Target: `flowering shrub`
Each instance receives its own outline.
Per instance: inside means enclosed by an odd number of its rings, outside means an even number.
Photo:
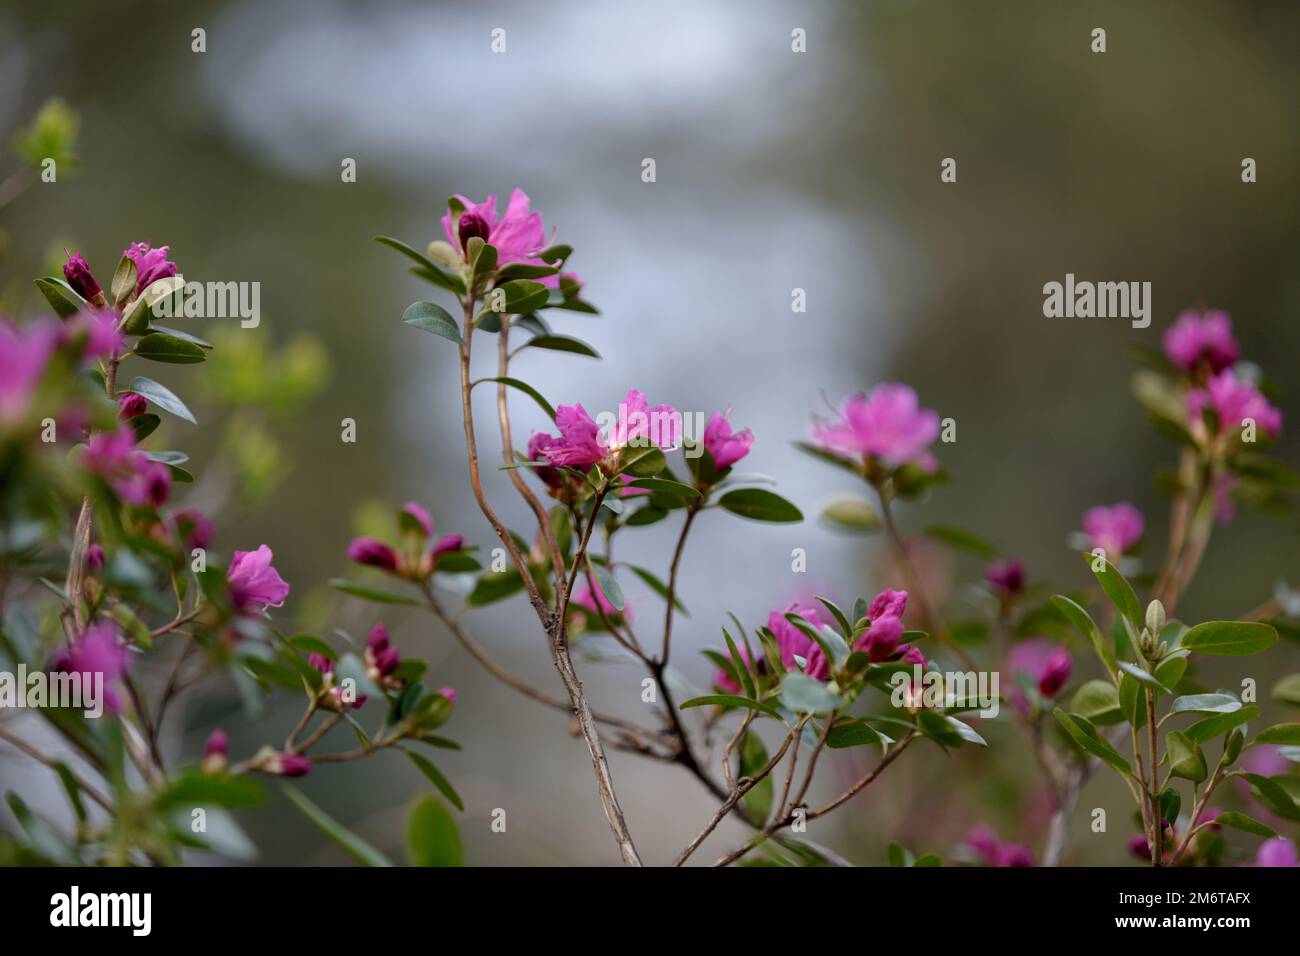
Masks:
[[[26,610],[25,626],[9,607],[0,651],[39,673],[88,675],[103,684],[103,719],[63,705],[41,713],[80,756],[76,766],[53,758],[0,723],[0,737],[57,771],[82,825],[58,844],[67,861],[175,863],[185,848],[211,846],[184,823],[193,807],[241,808],[260,796],[257,779],[319,773],[324,766],[402,750],[447,802],[462,806],[455,788],[416,745],[456,746],[435,733],[458,705],[455,691],[429,681],[424,662],[401,656],[378,614],[393,605],[425,609],[495,680],[542,705],[570,714],[590,757],[598,798],[624,863],[644,862],[605,752],[614,748],[679,768],[718,800],[684,848],[655,862],[688,863],[729,816],[749,832],[715,861],[819,865],[839,858],[803,837],[808,824],[858,799],[912,748],[988,748],[976,720],[996,718],[1003,702],[1051,796],[1051,820],[1042,847],[976,826],[950,859],[988,866],[1054,865],[1063,857],[1083,785],[1104,764],[1124,781],[1141,830],[1130,849],[1156,866],[1230,860],[1225,828],[1260,836],[1259,865],[1295,865],[1294,844],[1278,830],[1300,820],[1296,781],[1285,765],[1300,753],[1300,723],[1259,728],[1256,698],[1201,684],[1202,658],[1256,655],[1296,628],[1290,591],[1239,619],[1185,623],[1174,617],[1218,525],[1232,521],[1234,502],[1274,506],[1294,492],[1296,478],[1265,450],[1283,424],[1221,312],[1180,316],[1134,385],[1158,430],[1180,444],[1168,549],[1154,576],[1141,563],[1146,521],[1128,502],[1086,509],[1075,539],[1091,585],[1048,597],[1021,561],[962,528],[927,527],[925,537],[988,561],[978,583],[982,618],[962,621],[932,587],[923,552],[899,520],[950,479],[937,454],[945,422],[906,384],[879,384],[812,422],[803,452],[860,480],[865,497],[826,517],[884,535],[894,577],[874,596],[787,595],[756,625],[731,615],[708,658],[712,689],[687,695],[672,663],[674,624],[693,585],[679,574],[692,528],[702,521],[801,522],[801,509],[737,466],[772,436],[733,425],[730,410],[694,417],[629,387],[613,416],[550,401],[510,368],[523,348],[596,356],[590,345],[553,328],[567,312],[593,312],[566,245],[555,243],[518,188],[499,215],[495,199],[451,198],[441,232],[424,250],[381,236],[454,311],[431,300],[412,303],[403,322],[445,340],[447,364],[457,363],[468,481],[497,553],[485,568],[465,523],[448,534],[418,501],[398,507],[395,535],[357,537],[345,547],[357,575],[331,582],[336,591],[375,605],[377,618],[363,642],[280,632],[271,617],[291,593],[265,543],[210,565],[208,547],[221,539],[208,515],[171,505],[177,483],[190,480],[184,453],[147,448],[162,413],[195,420],[180,397],[148,377],[118,384],[124,362],[204,363],[212,344],[157,323],[185,291],[168,247],[132,242],[105,290],[84,258],[70,253],[64,276],[36,280],[57,317],[0,325],[0,430],[5,464],[4,585]],[[283,740],[235,759],[224,731],[214,728],[198,761],[168,761],[158,731],[176,695],[207,673],[225,673],[248,693],[302,693],[305,712]],[[565,692],[555,695],[506,671],[471,634],[472,610],[522,594]],[[593,710],[574,662],[573,650],[635,662],[647,674],[651,721]],[[413,809],[407,844],[413,862],[457,862],[459,853],[443,802],[429,796]],[[660,572],[615,557],[616,544],[659,522],[674,525],[677,539]],[[386,860],[287,784],[287,798],[362,863]],[[832,798],[813,799],[834,751],[853,749],[869,759]],[[484,488],[483,469],[504,471],[530,526],[515,529]],[[31,860],[47,854],[49,823],[10,800],[32,839],[8,850]],[[553,424],[525,438],[514,429],[512,400],[524,396]],[[662,613],[633,612],[622,589],[633,576],[663,599]],[[172,662],[171,677],[151,695],[138,662],[149,655]],[[940,865],[943,856],[890,846],[888,862],[902,866]],[[482,386],[496,392],[490,442],[470,398]],[[344,722],[359,738],[354,749],[325,748]],[[1275,689],[1280,701],[1300,704],[1296,674]],[[493,369],[476,378],[475,354]]]

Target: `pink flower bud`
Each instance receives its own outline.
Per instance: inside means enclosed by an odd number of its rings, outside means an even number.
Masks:
[[[1061,690],[1067,682],[1071,672],[1071,659],[1067,650],[1061,646],[1051,653],[1044,664],[1038,678],[1037,685],[1039,693],[1048,698],[1055,697]]]
[[[80,254],[70,254],[63,268],[65,278],[74,291],[84,299],[89,302],[102,294],[102,290],[89,268],[86,259]]]
[[[388,648],[389,644],[389,636],[386,627],[382,622],[378,622],[372,628],[368,635],[366,644],[368,649],[376,654]]]
[[[1025,582],[1025,570],[1023,561],[1017,558],[1006,559],[991,562],[986,570],[986,580],[995,591],[1004,598],[1018,595],[1023,591]]]
[[[176,511],[173,515],[173,520],[178,532],[182,538],[186,540],[190,547],[206,548],[214,534],[214,527],[212,521],[205,515],[196,509],[189,508]]]
[[[216,729],[208,737],[205,746],[204,756],[201,766],[202,771],[206,774],[215,774],[223,772],[228,767],[228,737],[222,729]]]
[[[306,775],[312,770],[312,762],[305,756],[293,754],[276,754],[268,760],[264,768],[268,773],[288,777],[297,777]]]
[[[103,568],[105,561],[105,556],[103,548],[97,544],[92,544],[87,548],[85,558],[86,566],[92,570],[99,570]]]
[[[134,392],[123,392],[117,398],[119,409],[118,415],[120,419],[128,419],[145,413],[148,407],[146,398]]]
[[[885,589],[874,598],[869,607],[867,615],[868,619],[872,621],[885,617],[892,617],[901,618],[905,612],[908,598],[908,592],[903,590]]]
[[[347,555],[350,560],[362,565],[376,567],[391,573],[395,573],[398,567],[399,560],[396,551],[389,545],[370,537],[357,537],[348,545]]]
[[[471,237],[478,237],[487,243],[491,226],[477,211],[467,210],[460,215],[458,226],[458,235],[462,251],[468,253],[468,242]]]
[[[334,662],[325,656],[311,652],[308,657],[308,664],[322,675],[328,675],[332,673],[334,669]]]
[[[436,692],[444,697],[453,705],[457,702],[457,693],[455,689],[450,687],[443,687]]]
[[[899,617],[887,616],[874,620],[870,627],[858,640],[855,646],[855,650],[864,650],[873,662],[885,661],[895,653],[904,629]]]
[[[381,676],[388,676],[396,669],[400,662],[401,658],[399,649],[393,646],[389,646],[374,655],[376,669]]]

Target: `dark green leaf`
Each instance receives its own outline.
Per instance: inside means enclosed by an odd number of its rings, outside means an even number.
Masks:
[[[206,357],[204,350],[200,346],[171,334],[158,332],[150,332],[142,337],[136,344],[134,351],[139,357],[162,363],[173,364],[193,364],[203,362]]]
[[[1276,629],[1262,622],[1212,621],[1193,626],[1183,637],[1182,647],[1199,653],[1222,656],[1241,656],[1254,654],[1266,649],[1276,642],[1278,637]]]
[[[382,853],[341,825],[294,787],[285,784],[283,788],[286,797],[319,829],[330,839],[361,864],[373,867],[378,866],[385,867],[393,865]]]
[[[761,488],[741,488],[727,492],[718,501],[718,505],[731,512],[752,520],[777,523],[790,523],[802,521],[804,517],[797,507],[777,494]]]
[[[403,314],[403,321],[415,327],[442,337],[463,347],[464,341],[453,317],[444,309],[434,303],[421,301],[410,305]]]

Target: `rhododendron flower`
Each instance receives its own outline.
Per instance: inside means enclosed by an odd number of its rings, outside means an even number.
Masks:
[[[92,302],[98,297],[102,297],[102,289],[92,273],[85,258],[80,254],[74,254],[65,250],[68,258],[63,267],[64,276],[70,287],[79,295],[88,302]]]
[[[131,458],[135,451],[135,433],[128,425],[122,425],[114,432],[97,432],[88,439],[84,456],[84,464],[93,472],[108,479],[121,476],[130,469]]]
[[[151,284],[160,279],[174,277],[177,273],[177,266],[167,258],[169,254],[169,245],[152,248],[148,242],[132,243],[123,253],[135,263],[137,270],[137,296]]]
[[[705,427],[703,438],[703,443],[718,469],[729,468],[749,453],[754,440],[753,432],[748,428],[734,434],[725,413],[714,413]]]
[[[306,775],[312,770],[312,764],[310,759],[303,755],[274,752],[266,757],[260,768],[265,772],[270,774],[288,777],[297,777]]]
[[[649,406],[646,397],[637,389],[631,388],[620,406],[617,420],[608,434],[604,433],[581,404],[556,407],[556,424],[561,436],[537,444],[537,450],[545,460],[556,466],[584,469],[597,464],[611,464],[624,446],[649,444],[667,451],[675,446],[681,434],[681,414],[670,405]]]
[[[915,390],[904,384],[879,384],[867,395],[855,394],[843,403],[838,421],[816,422],[813,431],[814,441],[825,450],[838,456],[876,460],[891,468],[913,463],[932,473],[938,466],[928,449],[940,433],[940,419],[935,411],[920,408]]]
[[[106,621],[90,626],[78,637],[69,643],[54,659],[52,669],[58,672],[82,675],[83,681],[99,674],[103,684],[102,700],[104,711],[117,714],[122,708],[120,681],[128,672],[130,661],[130,652],[119,639],[117,626]]]
[[[116,311],[108,308],[89,308],[81,311],[63,321],[59,328],[59,343],[61,347],[75,346],[75,351],[84,367],[92,366],[97,360],[108,359],[121,353],[125,346],[125,337],[119,328],[120,317]]]
[[[635,620],[630,607],[626,603],[622,611],[616,608],[608,599],[597,583],[594,593],[585,579],[580,581],[571,599],[571,604],[580,607],[595,617],[600,617],[602,612],[613,620],[622,620],[630,624]]]
[[[737,694],[742,693],[742,687],[728,672],[725,668],[718,667],[714,673],[713,682],[716,687],[726,693]],[[752,669],[752,662],[749,654],[745,648],[738,648],[740,662],[736,662],[736,657],[728,653],[728,658],[736,668],[744,667]]]
[[[121,419],[128,419],[143,414],[147,411],[147,401],[143,396],[133,392],[123,392],[116,397],[119,408],[118,415]]]
[[[1203,361],[1214,374],[1234,364],[1239,356],[1239,347],[1233,336],[1230,317],[1223,311],[1214,310],[1203,313],[1184,311],[1174,324],[1165,331],[1163,341],[1165,353],[1171,362],[1186,372],[1195,373]]]
[[[0,320],[0,425],[11,424],[21,419],[26,413],[58,340],[58,327],[51,322],[39,320],[22,327],[16,326],[5,320]]]
[[[991,867],[1034,867],[1033,854],[1023,845],[1002,842],[989,827],[982,825],[969,832],[964,842],[982,864]]]
[[[167,465],[150,459],[142,453],[135,453],[131,458],[132,471],[128,476],[114,480],[113,486],[116,493],[124,501],[137,507],[159,508],[166,501],[171,489],[171,471]]]
[[[563,443],[563,439],[545,433],[535,432],[531,435],[527,448],[527,458],[533,462],[549,460],[546,455],[546,450],[554,445]],[[533,469],[534,473],[545,485],[554,490],[559,490],[565,487],[565,475],[557,469],[552,467],[538,467]]]
[[[243,611],[253,610],[263,611],[270,607],[281,607],[290,590],[289,586],[271,564],[273,553],[267,545],[262,544],[253,552],[236,550],[227,571],[227,579],[232,601],[237,609]]]
[[[192,548],[206,548],[210,542],[215,532],[213,523],[207,516],[196,508],[179,509],[173,513],[173,523],[180,537]]]
[[[347,549],[347,558],[359,564],[379,568],[386,571],[396,573],[399,565],[399,556],[394,548],[374,538],[363,536],[352,540]]]
[[[1300,866],[1300,861],[1295,844],[1285,837],[1277,836],[1263,842],[1258,849],[1254,865],[1258,867],[1279,868],[1288,868]]]
[[[399,576],[415,580],[424,580],[436,571],[438,558],[447,553],[462,550],[465,538],[458,534],[447,534],[434,539],[434,525],[430,512],[415,501],[405,502],[398,514],[412,520],[415,526],[414,532],[407,524],[405,535],[406,547],[401,551],[373,537],[363,536],[353,539],[346,550],[349,559],[366,566],[374,567]]]
[[[497,266],[519,263],[538,266],[547,265],[539,257],[547,242],[541,213],[530,212],[530,199],[522,189],[514,188],[511,193],[507,209],[501,217],[497,217],[495,195],[488,195],[482,203],[475,203],[463,196],[456,197],[465,207],[459,218],[453,232],[453,216],[450,210],[441,220],[447,241],[463,255],[467,254],[468,239],[477,236],[497,248]],[[551,288],[558,286],[558,276],[551,275],[536,279]]]
[[[1013,647],[1008,658],[1007,669],[1012,676],[1006,697],[1021,714],[1029,713],[1029,703],[1022,689],[1021,682],[1023,677],[1033,684],[1041,695],[1048,698],[1055,697],[1065,685],[1071,671],[1071,659],[1066,649],[1043,638],[1031,638],[1017,642]]]
[[[456,704],[458,697],[456,690],[451,687],[442,687],[435,693],[437,693],[447,699],[452,705]]]
[[[377,622],[368,634],[364,656],[369,676],[382,686],[390,688],[401,686],[402,682],[399,678],[393,677],[393,673],[400,663],[401,657],[400,650],[391,644],[386,626],[381,622]]]
[[[869,627],[858,639],[854,646],[854,650],[865,651],[873,662],[881,662],[889,660],[899,649],[899,643],[904,629],[901,620],[895,616],[884,616],[874,619]]]
[[[87,547],[85,558],[86,565],[89,569],[97,571],[103,568],[105,561],[105,554],[101,545],[97,544],[92,544]]]
[[[1025,567],[1023,561],[1017,558],[1002,560],[995,560],[988,565],[985,575],[987,582],[999,596],[1005,599],[1019,595],[1024,590],[1025,580]]]
[[[873,621],[886,617],[902,618],[906,610],[908,598],[908,591],[887,588],[878,593],[869,606],[867,614],[868,619]]]
[[[1122,502],[1111,506],[1095,506],[1084,513],[1082,521],[1083,530],[1090,540],[1093,548],[1101,548],[1108,558],[1118,558],[1141,540],[1144,528],[1144,521],[1140,512],[1130,503]]]
[[[800,670],[799,664],[795,657],[803,658],[806,664],[811,661],[812,650],[816,648],[820,652],[818,645],[805,633],[786,619],[785,615],[791,613],[797,614],[815,628],[819,628],[826,622],[819,607],[812,604],[803,604],[796,601],[791,603],[782,611],[771,611],[767,623],[768,629],[772,632],[776,639],[781,652],[781,660],[787,670]]]
[[[1270,403],[1252,382],[1237,377],[1233,370],[1227,369],[1209,379],[1206,387],[1192,390],[1187,397],[1188,414],[1194,431],[1204,430],[1203,413],[1207,408],[1213,411],[1218,419],[1220,430],[1231,433],[1246,426],[1247,420],[1252,420],[1268,437],[1276,437],[1282,429],[1282,412]]]
[[[361,708],[367,700],[366,695],[354,695],[351,700],[345,699],[345,688],[334,684],[335,662],[322,654],[310,653],[308,657],[308,664],[322,676],[321,695],[318,699],[319,705],[325,709],[337,712]]]

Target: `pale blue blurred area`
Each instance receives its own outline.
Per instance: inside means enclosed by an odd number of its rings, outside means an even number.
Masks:
[[[5,212],[4,282],[31,276],[52,244],[72,238],[103,264],[130,238],[169,241],[188,275],[263,282],[264,334],[279,341],[304,328],[323,336],[336,366],[333,388],[297,419],[290,439],[298,464],[268,508],[226,515],[221,538],[235,548],[267,541],[299,598],[340,572],[358,501],[424,501],[442,528],[493,546],[466,484],[454,350],[398,321],[411,300],[440,296],[370,237],[393,234],[419,248],[440,235],[446,197],[525,189],[572,257],[602,315],[561,314],[553,324],[595,346],[603,362],[550,352],[522,355],[512,370],[557,403],[611,411],[631,385],[691,413],[725,409],[757,438],[741,469],[771,475],[810,519],[798,526],[763,526],[718,512],[703,516],[686,560],[674,662],[690,682],[706,685],[710,668],[696,651],[717,644],[728,609],[753,625],[796,596],[874,593],[876,542],[830,531],[815,516],[853,480],[793,450],[824,403],[882,381],[910,381],[925,404],[958,421],[958,442],[938,453],[957,481],[902,517],[907,528],[959,522],[1029,560],[1033,578],[1085,584],[1064,540],[1088,505],[1130,498],[1146,511],[1155,552],[1166,522],[1149,474],[1173,458],[1128,394],[1128,343],[1151,344],[1180,308],[1203,301],[1232,312],[1245,349],[1279,380],[1288,421],[1300,421],[1294,377],[1297,236],[1294,11],[1284,4],[1103,4],[1068,12],[1038,4],[894,3],[282,3],[244,2],[165,10],[141,3],[71,13],[29,3],[0,16],[0,124],[7,130],[54,92],[83,112],[83,170],[56,191],[35,190]],[[430,658],[432,675],[461,692],[449,733],[466,747],[439,760],[467,800],[463,834],[471,863],[608,863],[615,859],[582,744],[566,734],[566,720],[490,681],[441,630],[416,614],[385,613],[397,643]],[[913,848],[945,853],[968,825],[987,817],[1012,837],[1022,816],[1014,786],[985,773],[968,800],[946,790],[957,774],[981,778],[980,755],[933,752],[899,769],[891,790],[865,797],[812,834],[857,862],[879,863],[888,838],[933,842]],[[1276,577],[1300,567],[1295,524],[1245,514],[1216,540],[1188,612],[1229,617],[1266,597]],[[612,763],[634,835],[658,862],[671,857],[706,821],[715,801],[684,773],[619,754]],[[309,777],[306,791],[376,844],[398,853],[402,809],[424,781],[397,756]],[[1145,333],[1101,320],[1057,325],[1041,317],[1041,286],[1071,271],[1098,278],[1154,280],[1156,320]],[[510,671],[558,691],[543,639],[523,599],[468,616],[471,628]],[[269,863],[339,862],[292,809],[243,816]],[[595,704],[641,717],[641,674],[631,667],[582,665]],[[664,570],[676,532],[674,520],[620,540],[618,557]],[[233,696],[218,689],[182,716],[190,733],[169,743],[193,753],[214,721],[231,721]],[[258,723],[231,723],[237,750],[278,737],[297,714],[288,706]],[[502,474],[489,475],[489,491],[513,526],[531,537],[527,514]],[[646,634],[663,610],[659,599],[633,580],[625,583]],[[476,396],[481,448],[496,453],[494,395]],[[516,445],[547,422],[529,401],[514,400]],[[1079,847],[1080,859],[1120,862],[1124,835]],[[352,602],[339,608],[339,626],[364,634],[376,612]],[[1260,183],[1244,187],[1236,174],[1242,155],[1259,158]],[[863,759],[853,752],[827,768],[827,791]],[[184,436],[200,463],[216,454],[201,432]],[[1088,31],[1108,27],[1110,52],[1089,54]],[[1022,740],[1004,728],[998,740],[1013,767]],[[338,442],[342,417],[358,420],[359,444]],[[939,183],[939,161],[958,158],[958,184]],[[189,52],[191,27],[207,29],[207,53]],[[489,814],[507,809],[507,834],[490,833]],[[808,53],[791,52],[791,29],[807,30]],[[357,183],[339,182],[344,157],[357,160]],[[808,573],[791,572],[793,548],[806,549]],[[806,290],[807,313],[791,312],[792,289]],[[644,158],[655,159],[657,182],[641,182]],[[964,581],[980,571],[968,560],[951,568]],[[506,53],[491,52],[496,27],[506,29]]]

